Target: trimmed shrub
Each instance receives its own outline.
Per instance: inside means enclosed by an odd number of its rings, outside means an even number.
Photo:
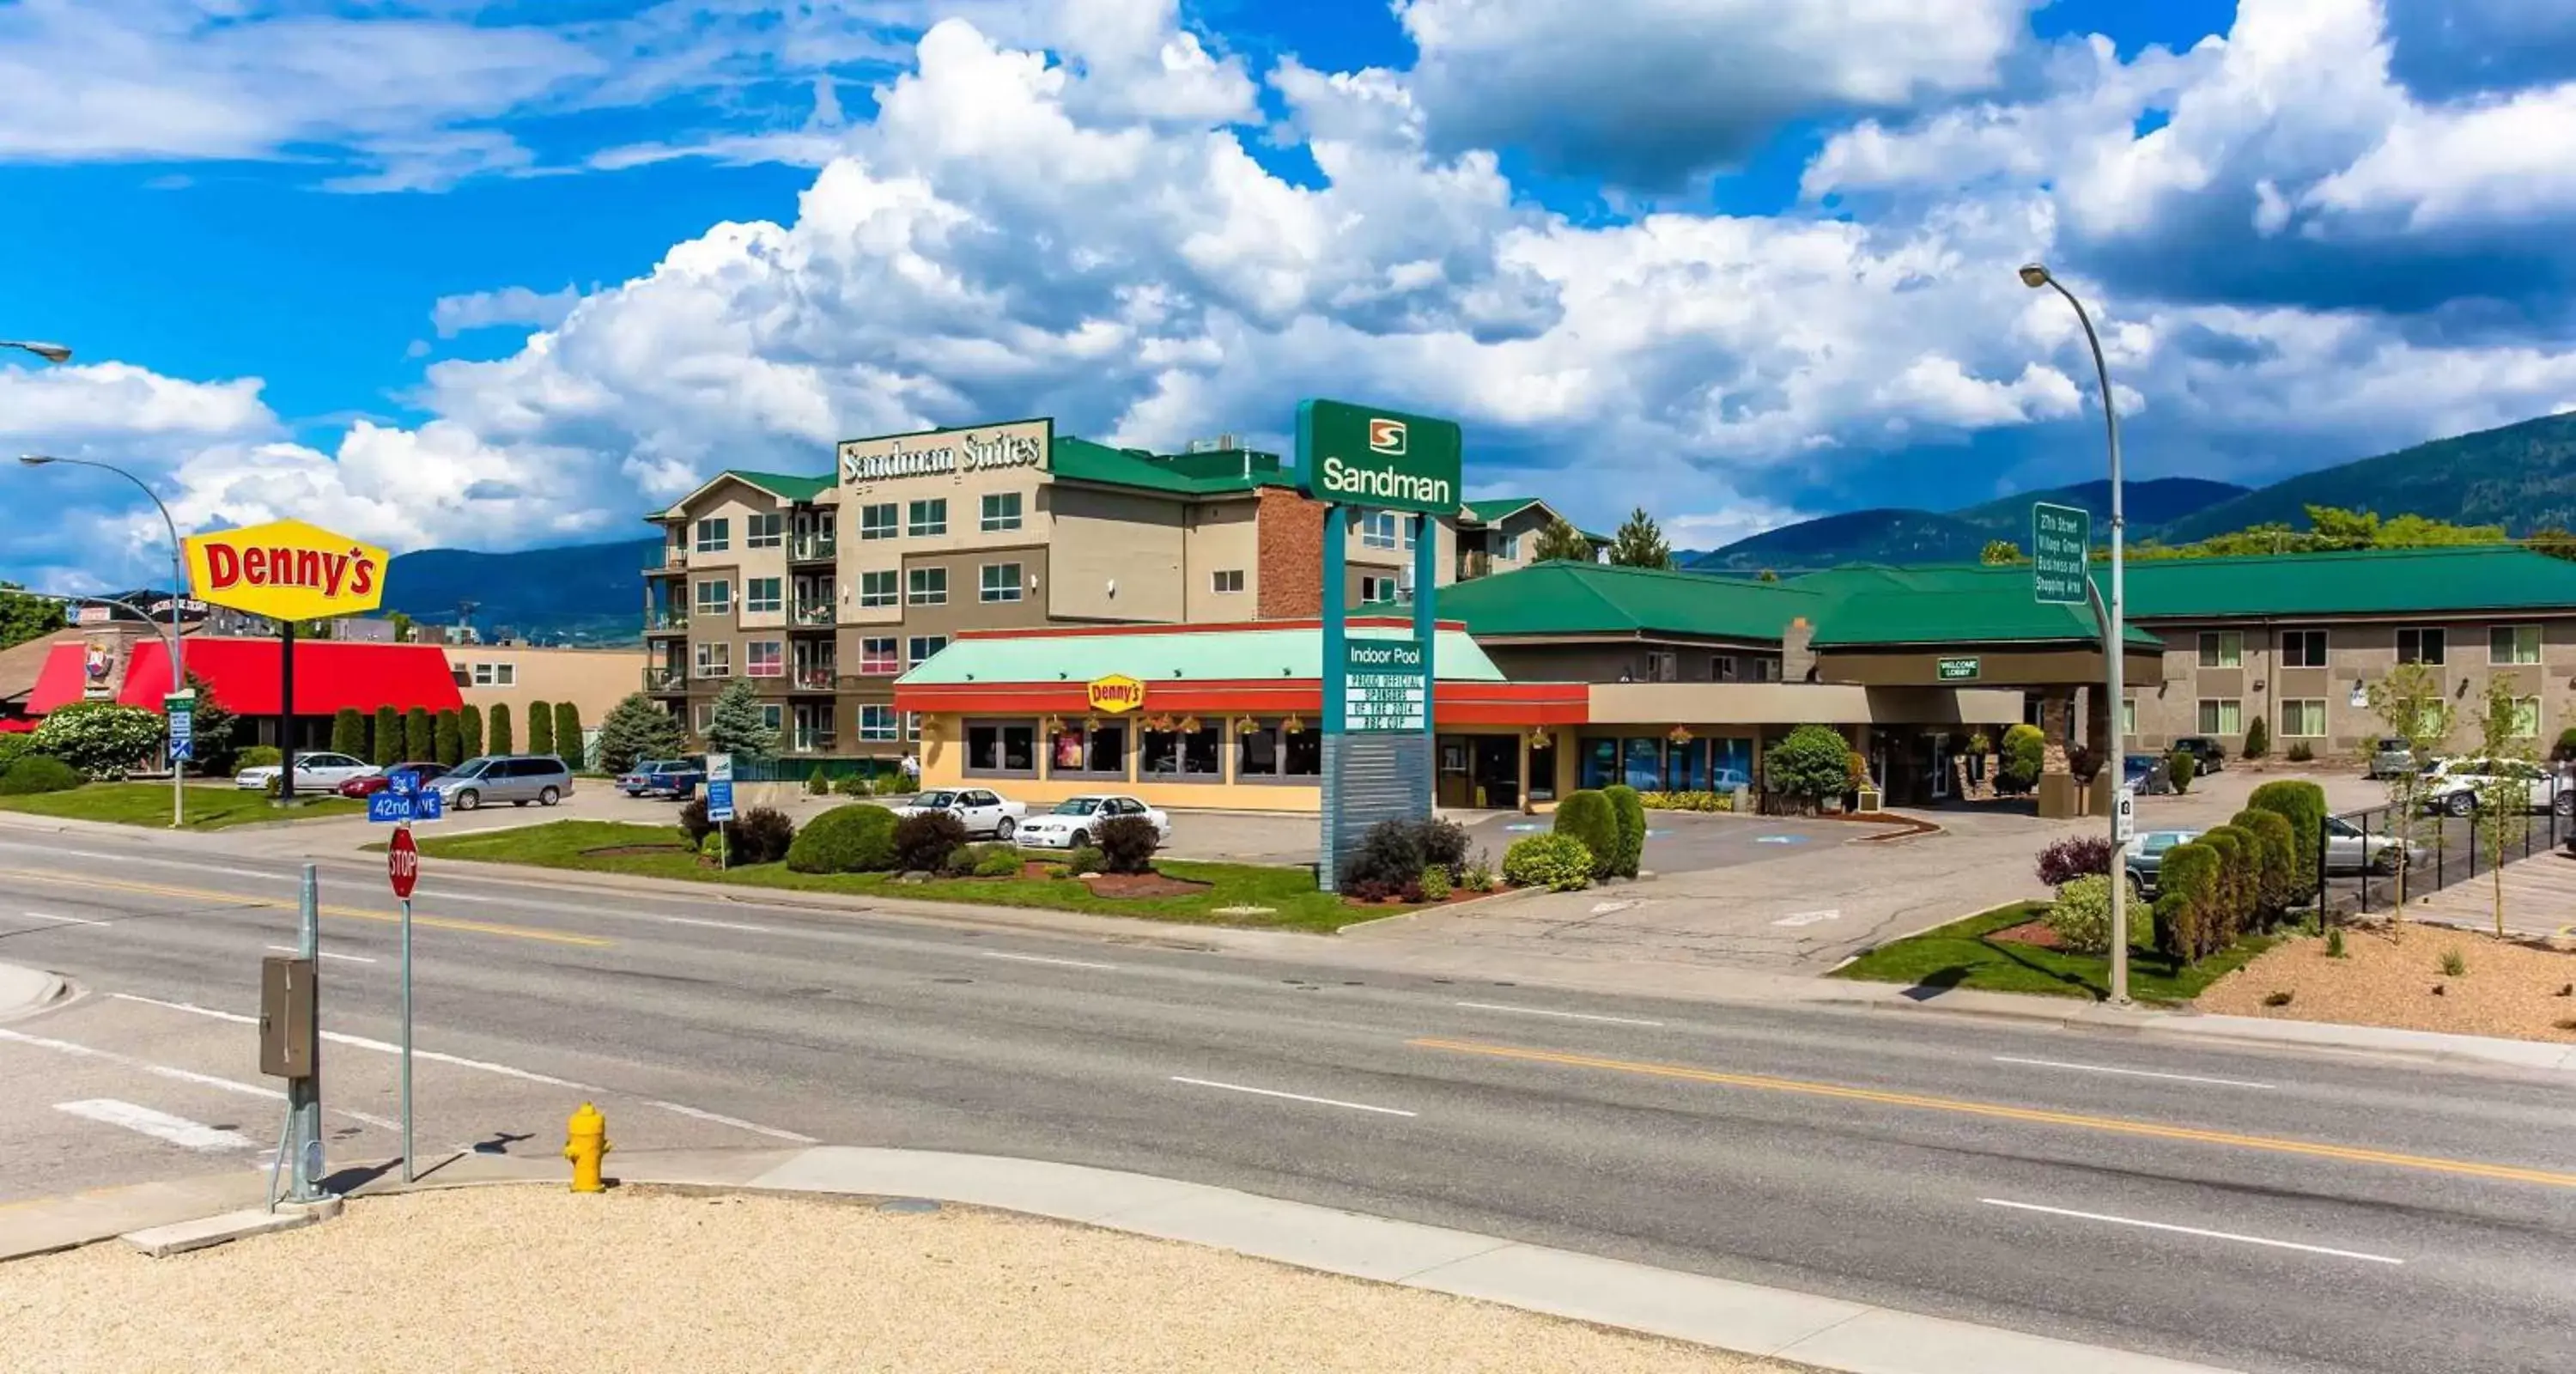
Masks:
[[[1795,799],[1803,808],[1812,809],[1826,797],[1839,795],[1852,787],[1849,746],[1839,732],[1818,723],[1798,726],[1765,754],[1765,774],[1769,791]]]
[[[380,707],[374,712],[370,737],[371,751],[367,756],[371,762],[381,767],[404,761],[404,728],[400,713],[389,705]]]
[[[1343,861],[1338,875],[1340,892],[1364,900],[1386,900],[1418,887],[1419,876],[1426,863],[1418,824],[1404,819],[1390,819],[1371,826]]]
[[[2315,754],[2311,745],[2305,740],[2292,741],[2285,753],[2286,760],[2293,763],[2308,763],[2314,760]]]
[[[462,707],[459,716],[460,755],[468,759],[480,756],[484,753],[485,728],[483,712],[479,706],[469,703]]]
[[[462,762],[464,757],[461,741],[459,713],[452,710],[442,710],[433,718],[434,761],[452,767]]]
[[[1733,794],[1708,791],[1652,791],[1640,793],[1641,805],[1650,810],[1667,810],[1714,813],[1731,812],[1733,808]]]
[[[551,702],[539,700],[530,703],[527,722],[528,752],[535,754],[552,754],[556,752],[555,726]]]
[[[2229,826],[2247,834],[2254,843],[2257,917],[2266,930],[2276,925],[2295,900],[2298,880],[2294,833],[2288,820],[2277,812],[2249,807],[2230,818]]]
[[[2205,831],[2198,842],[2214,848],[2221,854],[2220,906],[2218,910],[2219,929],[2212,933],[2218,942],[2213,948],[2223,948],[2252,924],[2259,895],[2259,850],[2255,839],[2247,832],[2226,824]]]
[[[1603,795],[1611,803],[1616,829],[1617,852],[1612,862],[1612,871],[1619,876],[1634,878],[1640,872],[1646,825],[1645,812],[1636,789],[1619,783],[1604,790]]]
[[[1454,885],[1466,862],[1469,851],[1469,838],[1464,828],[1455,822],[1432,816],[1417,822],[1417,833],[1425,865],[1439,867]]]
[[[869,782],[864,774],[854,773],[840,779],[831,785],[831,789],[835,794],[846,797],[864,797],[870,794]]]
[[[365,760],[370,755],[365,717],[354,707],[344,707],[335,712],[330,740],[331,750]]]
[[[2011,726],[2004,734],[1998,763],[1997,790],[2012,794],[2026,794],[2034,790],[2044,769],[2046,752],[2045,737],[2038,727],[2024,723]]]
[[[938,872],[950,855],[966,843],[965,827],[956,816],[946,811],[930,811],[899,818],[891,835],[898,871],[913,872]]]
[[[49,713],[30,737],[35,751],[66,763],[94,781],[122,779],[128,769],[152,755],[163,742],[166,726],[161,716],[152,711],[108,701],[83,701],[64,705]]]
[[[2057,897],[2043,921],[2069,951],[2087,954],[2107,954],[2111,947],[2111,880],[2106,872],[2075,877],[2059,887]]]
[[[254,745],[240,751],[235,758],[235,775],[253,767],[275,767],[282,763],[281,751],[274,746]]]
[[[2111,868],[2112,844],[2105,835],[2068,836],[2054,842],[2042,851],[2037,862],[2037,875],[2041,881],[2054,888],[2061,888],[2077,878],[2090,875],[2108,875]]]
[[[1015,848],[1005,843],[981,847],[975,858],[971,870],[973,876],[981,878],[1015,878],[1021,875],[1024,861]]]
[[[2187,794],[2191,783],[2198,774],[2198,757],[2187,751],[2176,749],[2168,755],[2169,775],[2177,795]]]
[[[1618,823],[1614,806],[1601,791],[1582,789],[1571,793],[1560,802],[1553,821],[1552,833],[1570,836],[1581,843],[1594,864],[1593,877],[1606,877],[1613,871],[1619,840]]]
[[[1486,851],[1479,849],[1466,861],[1461,870],[1458,884],[1473,892],[1486,892],[1493,888],[1496,876]]]
[[[21,758],[37,752],[29,735],[21,733],[0,734],[0,773],[4,771]]]
[[[79,771],[60,760],[44,754],[28,754],[0,773],[0,795],[30,795],[70,790],[82,786],[83,778]]]
[[[792,847],[795,831],[792,821],[778,809],[764,806],[751,808],[741,813],[731,825],[726,841],[729,861],[738,864],[766,864],[781,861]]]
[[[1425,865],[1418,877],[1416,885],[1420,901],[1437,902],[1446,900],[1453,891],[1452,883],[1448,870],[1438,865]]]
[[[1104,862],[1102,851],[1096,847],[1087,845],[1076,848],[1069,852],[1064,866],[1069,874],[1077,876],[1102,871]]]
[[[692,847],[701,847],[706,837],[715,827],[715,823],[709,819],[707,802],[703,796],[694,796],[681,807],[677,815],[677,823],[686,834]]]
[[[1100,850],[1102,870],[1112,874],[1144,874],[1152,871],[1152,858],[1160,839],[1153,824],[1142,816],[1122,815],[1111,818],[1100,825],[1096,839]]]
[[[2247,725],[2240,756],[2249,760],[2266,758],[2270,744],[2268,724],[2264,717],[2258,715]]]
[[[567,701],[558,701],[553,708],[555,753],[564,761],[569,769],[579,772],[584,766],[584,733],[577,704]]]
[[[1507,849],[1502,868],[1504,881],[1519,887],[1542,887],[1558,891],[1578,890],[1589,885],[1596,860],[1580,839],[1569,833],[1558,832],[1517,838]]]
[[[2157,948],[2169,957],[2184,963],[2194,962],[2219,946],[2210,939],[2218,901],[2222,859],[2216,848],[2194,841],[2167,849],[2159,862],[2159,896],[2153,912]]]
[[[786,868],[799,873],[846,873],[887,871],[896,863],[892,835],[898,819],[889,809],[871,805],[847,805],[832,808],[811,821],[795,836],[786,853]]]
[[[432,760],[435,756],[435,734],[433,718],[425,707],[412,707],[404,716],[404,751],[396,762]]]
[[[488,719],[488,733],[487,752],[496,755],[508,754],[516,752],[511,713],[507,703],[497,703],[492,707]]]
[[[2300,905],[2315,898],[2320,847],[2327,808],[2323,788],[2317,783],[2294,780],[2269,781],[2255,788],[2248,798],[2248,809],[2273,812],[2288,822],[2291,829],[2292,871],[2288,902]]]
[[[805,791],[808,795],[819,796],[828,795],[831,790],[831,782],[822,766],[818,764],[810,772],[805,784]]]

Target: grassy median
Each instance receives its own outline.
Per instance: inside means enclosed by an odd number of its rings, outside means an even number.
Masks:
[[[0,810],[73,819],[167,828],[171,817],[171,787],[165,782],[92,783],[68,791],[0,797]],[[247,824],[365,813],[365,803],[336,796],[299,801],[293,809],[280,809],[261,791],[191,785],[182,788],[184,826],[189,829],[218,829]]]
[[[628,874],[672,881],[1061,910],[1182,922],[1327,931],[1407,909],[1389,906],[1356,907],[1317,889],[1312,873],[1302,868],[1166,860],[1156,863],[1157,871],[1172,878],[1210,884],[1204,891],[1175,896],[1120,898],[1099,895],[1077,878],[945,879],[900,884],[887,874],[802,874],[775,863],[720,870],[702,865],[677,827],[569,820],[420,842],[425,857]],[[1268,907],[1267,914],[1221,912],[1221,908]]]
[[[1838,977],[1930,987],[2087,997],[2107,1000],[2109,958],[1986,938],[2044,916],[2049,904],[2036,901],[2005,906],[1873,949],[1835,973]],[[2180,966],[2163,954],[2143,948],[2130,951],[2130,989],[2139,1001],[2162,1003],[2190,1002],[2211,984],[2277,943],[2273,937],[2247,936],[2231,948],[2193,964]]]

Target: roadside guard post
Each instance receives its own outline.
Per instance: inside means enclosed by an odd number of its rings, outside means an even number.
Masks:
[[[292,956],[263,958],[261,1009],[258,1026],[260,1068],[264,1074],[287,1079],[288,1114],[270,1170],[268,1205],[272,1212],[279,1200],[278,1177],[283,1168],[289,1176],[285,1201],[307,1205],[325,1200],[320,1184],[324,1168],[319,1080],[320,1038],[318,996],[318,869],[309,863],[302,867],[297,952]]]

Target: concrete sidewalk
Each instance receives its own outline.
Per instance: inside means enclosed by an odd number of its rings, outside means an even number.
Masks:
[[[2206,1374],[2211,1368],[1785,1290],[1747,1284],[1137,1174],[1018,1159],[937,1152],[824,1146],[803,1149],[612,1154],[617,1182],[727,1190],[925,1199],[1025,1214],[1209,1247],[1313,1270],[1450,1295],[1855,1374]],[[235,1176],[103,1191],[83,1204],[98,1238],[241,1206],[246,1182],[254,1205],[264,1180]],[[561,1183],[565,1166],[548,1158],[468,1154],[434,1165],[415,1188]],[[58,1250],[64,1211],[41,1203],[0,1210],[0,1259],[30,1253],[31,1219],[51,1216]],[[358,1196],[403,1190],[381,1180],[359,1186]]]

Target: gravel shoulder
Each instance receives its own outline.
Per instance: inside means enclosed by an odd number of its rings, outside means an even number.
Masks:
[[[2410,922],[2396,932],[2384,925],[2345,927],[2345,958],[2328,957],[2324,938],[2289,939],[2208,988],[2195,1002],[2202,1011],[2242,1016],[2314,1021],[2557,1042],[2576,1042],[2576,993],[2560,994],[2576,983],[2576,953],[2456,929]],[[2456,977],[2443,972],[2444,955],[2459,954],[2465,971]],[[2266,999],[2288,992],[2284,1005],[2266,1005]]]
[[[1248,1371],[1586,1371],[1590,1374],[1794,1374],[1804,1368],[1474,1302],[1302,1270],[1203,1248],[973,1209],[891,1212],[871,1201],[690,1194],[635,1187],[588,1198],[546,1187],[481,1187],[355,1200],[337,1221],[158,1261],[114,1243],[11,1263],[0,1286],[0,1343],[13,1367],[70,1371],[325,1368],[347,1371],[510,1371],[546,1368],[717,1370],[768,1368],[925,1374],[1055,1374],[1063,1370]]]

